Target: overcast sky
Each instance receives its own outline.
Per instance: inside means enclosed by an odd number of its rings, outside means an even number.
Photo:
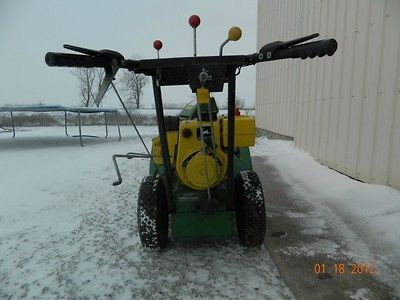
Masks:
[[[137,54],[144,58],[154,58],[156,54],[152,46],[154,39],[161,39],[164,45],[160,53],[160,57],[193,56],[192,31],[188,24],[188,17],[193,14],[198,14],[202,21],[197,33],[198,55],[218,55],[219,45],[226,39],[228,28],[235,25],[242,28],[243,34],[241,40],[229,43],[225,48],[224,54],[248,54],[256,51],[257,21],[257,1],[209,0],[189,0],[103,1],[97,0],[87,1],[71,0],[67,1],[53,0],[30,1],[0,0],[0,106],[8,104],[36,104],[40,102],[47,104],[79,105],[78,82],[67,68],[49,68],[44,61],[45,53],[49,51],[61,52],[63,43],[96,49],[113,49],[128,57]],[[246,100],[247,104],[254,104],[255,90],[255,66],[242,69],[237,82],[237,95]],[[163,88],[164,102],[187,102],[191,97],[190,88],[186,87]],[[110,89],[103,105],[118,107],[116,98]],[[149,107],[153,101],[150,83],[144,92],[144,104]],[[216,94],[216,98],[225,99],[226,94]]]

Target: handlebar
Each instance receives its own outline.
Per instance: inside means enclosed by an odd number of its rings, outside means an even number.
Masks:
[[[331,56],[334,54],[337,49],[338,45],[336,39],[325,39],[327,40],[322,40],[308,43],[299,45],[284,49],[277,49],[273,56],[272,55],[271,60],[279,59],[292,58],[300,58],[302,59],[311,58],[311,59],[317,56],[322,57],[326,55]]]
[[[117,73],[118,69],[122,68],[148,76],[157,77],[160,85],[189,85],[193,91],[200,86],[198,74],[205,68],[213,74],[212,79],[206,84],[210,91],[217,92],[222,91],[224,83],[226,82],[228,72],[234,69],[256,64],[260,62],[270,61],[291,58],[299,58],[303,59],[327,56],[332,56],[337,49],[338,45],[335,39],[329,39],[306,43],[303,43],[318,36],[318,32],[301,38],[284,42],[278,41],[266,44],[258,52],[248,55],[189,57],[162,58],[139,60],[134,60],[126,59],[119,53],[115,51],[106,49],[100,50],[95,50],[69,45],[64,45],[64,48],[81,53],[82,54],[75,54],[52,52],[47,53],[45,57],[46,64],[49,66],[67,67],[104,68],[107,73],[102,83],[101,93],[97,94],[102,97],[111,83]]]
[[[256,53],[244,56],[221,57],[185,58],[166,59],[142,60],[125,60],[121,54],[115,51],[104,49],[99,51],[70,45],[64,45],[64,48],[85,54],[70,54],[66,53],[50,52],[46,54],[45,59],[48,66],[72,67],[83,67],[90,68],[94,67],[105,68],[121,67],[133,71],[145,72],[144,69],[154,68],[187,67],[203,63],[215,65],[237,65],[238,67],[250,65],[265,61],[269,61],[290,58],[300,58],[302,59],[327,56],[332,56],[336,51],[338,46],[335,39],[329,39],[306,43],[302,43],[319,36],[318,32],[301,38],[284,42],[280,41],[273,42],[265,45]]]
[[[329,39],[321,40],[313,42],[301,44],[296,44],[300,41],[311,39],[319,35],[318,34],[314,34],[302,38],[286,42],[278,41],[264,45],[260,50],[259,53],[256,53],[250,57],[252,64],[264,61],[269,61],[290,58],[299,58],[304,59],[309,58],[322,57],[326,55],[331,56],[336,52],[338,45],[336,39]]]
[[[45,61],[48,66],[71,67],[81,67],[90,68],[94,67],[105,68],[110,66],[110,59],[103,57],[94,57],[86,55],[74,54],[61,53],[53,52],[48,52],[45,57]]]

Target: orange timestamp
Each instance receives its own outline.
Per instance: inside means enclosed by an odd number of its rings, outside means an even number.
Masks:
[[[355,276],[368,275],[376,275],[377,271],[376,264],[372,262],[366,263],[342,263],[337,263],[331,264],[321,263],[315,263],[313,271],[317,275],[319,275],[333,272],[334,274],[341,275],[351,275]]]

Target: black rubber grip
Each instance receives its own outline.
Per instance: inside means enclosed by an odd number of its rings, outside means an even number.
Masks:
[[[74,54],[60,53],[52,52],[48,52],[45,56],[45,61],[48,66],[71,67],[84,67],[88,68],[97,67],[106,67],[110,65],[111,61],[109,58],[101,57],[93,57],[85,55]]]
[[[336,52],[338,45],[336,39],[325,39],[327,40],[322,40],[308,43],[295,46],[285,49],[277,49],[273,56],[273,60],[277,59],[292,58],[299,58],[304,59],[309,58],[322,57],[326,55],[331,56]]]

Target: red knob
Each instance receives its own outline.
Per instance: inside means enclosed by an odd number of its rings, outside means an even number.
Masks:
[[[190,15],[189,21],[188,19],[189,25],[193,28],[197,28],[200,24],[201,21],[199,16],[197,15],[192,15],[191,17]]]
[[[156,40],[153,42],[153,46],[157,51],[161,49],[163,45],[161,41],[160,40]]]

